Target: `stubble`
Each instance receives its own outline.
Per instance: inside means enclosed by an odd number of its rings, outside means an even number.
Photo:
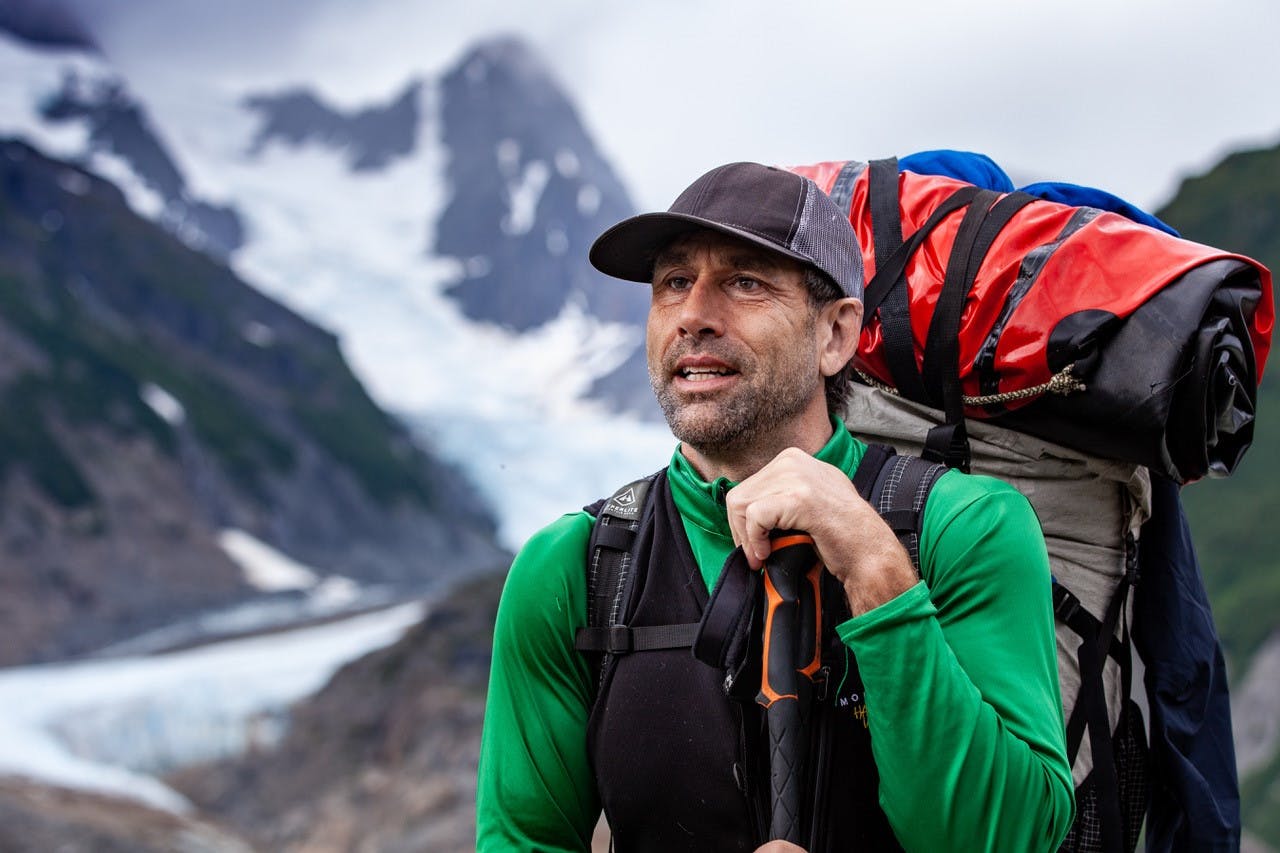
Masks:
[[[669,426],[677,439],[703,454],[716,456],[748,450],[764,438],[779,431],[807,408],[823,377],[813,368],[816,361],[816,344],[812,320],[800,344],[791,347],[781,346],[774,351],[775,358],[764,359],[721,342],[710,344],[699,342],[669,351],[660,364],[649,364],[651,385]],[[678,359],[689,354],[710,355],[734,365],[742,379],[732,390],[705,394],[678,391],[673,387],[672,372]]]

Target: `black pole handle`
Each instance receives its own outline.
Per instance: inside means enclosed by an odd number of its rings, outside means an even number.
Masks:
[[[761,688],[757,700],[765,709],[770,744],[771,838],[802,844],[801,812],[803,769],[806,756],[804,732],[813,678],[820,652],[815,621],[822,608],[816,595],[821,569],[811,537],[804,533],[789,531],[774,534],[772,551],[764,566],[766,603]]]

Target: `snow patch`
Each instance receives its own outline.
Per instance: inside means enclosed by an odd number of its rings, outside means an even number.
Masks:
[[[580,162],[575,152],[567,148],[559,148],[555,154],[554,161],[557,172],[563,177],[568,178],[574,178],[580,173]]]
[[[507,137],[501,140],[495,145],[495,155],[499,169],[505,176],[510,177],[516,175],[520,164],[521,146],[516,139]]]
[[[112,183],[124,194],[126,202],[130,208],[140,215],[153,221],[159,220],[165,211],[166,205],[164,198],[141,179],[125,159],[111,152],[103,150],[95,150],[89,156],[89,168]]]
[[[242,530],[226,529],[218,533],[218,543],[231,559],[240,566],[248,583],[263,592],[274,592],[309,589],[317,585],[319,578],[316,572]]]
[[[559,228],[551,228],[547,230],[545,241],[548,252],[555,256],[562,256],[569,250],[569,240],[564,230]]]
[[[576,200],[578,212],[584,216],[592,216],[598,211],[602,200],[602,194],[598,187],[592,184],[586,184],[579,188]]]
[[[509,235],[521,235],[529,232],[535,222],[538,203],[550,177],[550,171],[546,163],[540,160],[533,160],[526,164],[519,180],[508,183],[507,188],[510,205],[508,213],[501,223],[502,232]]]
[[[143,402],[161,418],[172,426],[177,426],[183,423],[186,417],[186,412],[180,401],[160,386],[147,382],[140,387],[139,394]]]
[[[322,612],[336,610],[347,607],[357,602],[363,594],[363,590],[357,582],[349,578],[336,575],[331,575],[321,580],[310,592],[309,599],[315,609]]]

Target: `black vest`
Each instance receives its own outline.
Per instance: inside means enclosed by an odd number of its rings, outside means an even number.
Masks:
[[[741,687],[750,696],[726,696],[722,672],[695,659],[687,647],[616,655],[604,670],[588,725],[588,750],[605,814],[618,851],[751,851],[767,840],[768,796],[767,744],[761,711],[752,698],[759,682]],[[833,636],[823,656],[828,672],[812,721],[806,802],[818,825],[806,830],[810,852],[901,850],[878,803],[878,776],[872,755],[861,682],[848,649]],[[709,598],[663,472],[655,482],[631,553],[636,579],[628,624],[634,627],[698,622]],[[826,600],[844,602],[836,587]]]

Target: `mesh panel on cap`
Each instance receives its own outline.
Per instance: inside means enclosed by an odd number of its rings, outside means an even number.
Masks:
[[[863,268],[861,251],[851,225],[836,205],[812,182],[806,180],[806,192],[799,225],[792,243],[792,249],[811,258],[817,267],[828,274],[850,296],[863,298]]]

